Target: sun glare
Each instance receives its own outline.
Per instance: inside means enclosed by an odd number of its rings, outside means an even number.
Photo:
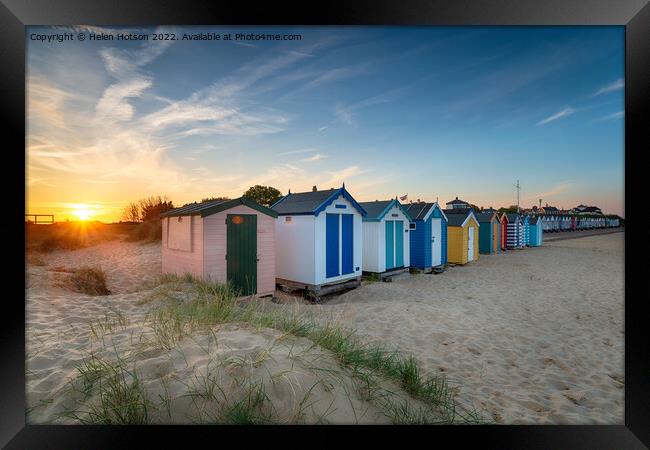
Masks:
[[[93,215],[96,212],[92,210],[92,206],[84,204],[76,204],[72,210],[72,214],[77,217],[78,220],[82,221],[86,221],[90,219]],[[94,206],[97,208],[97,205]]]

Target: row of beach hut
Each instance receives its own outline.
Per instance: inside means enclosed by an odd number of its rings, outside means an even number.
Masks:
[[[496,211],[476,212],[470,208],[442,209],[438,203],[414,202],[403,204],[396,199],[368,202],[357,202],[343,184],[342,188],[287,194],[269,208],[243,198],[195,203],[162,213],[162,273],[188,274],[218,282],[229,282],[244,295],[272,296],[277,285],[306,290],[316,297],[350,286],[358,286],[363,273],[373,273],[385,277],[416,268],[426,272],[438,271],[450,264],[464,264],[478,260],[480,254],[500,253],[506,250],[543,245],[542,232],[546,223],[542,218],[517,214],[500,214]]]
[[[547,215],[541,215],[542,225],[543,231],[547,232],[570,231],[588,229],[608,228],[620,226],[620,219],[616,216],[591,215],[579,214],[564,215],[560,214],[549,214]]]

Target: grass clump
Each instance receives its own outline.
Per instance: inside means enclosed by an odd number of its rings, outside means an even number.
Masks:
[[[64,285],[73,291],[92,296],[99,296],[110,295],[111,291],[106,287],[106,273],[99,267],[82,266],[84,267],[72,269],[71,275],[65,280]]]
[[[377,282],[381,281],[379,274],[375,273],[367,273],[362,276],[362,280],[368,282]]]
[[[82,424],[127,425],[137,425],[149,423],[149,408],[150,403],[145,389],[135,368],[129,370],[121,359],[115,362],[93,356],[77,367],[78,374],[76,390],[86,399],[92,396],[95,400],[88,403],[88,408],[84,410],[77,409],[64,411],[63,416],[71,418]]]
[[[43,258],[38,254],[37,253],[29,252],[27,256],[27,262],[29,265],[43,267],[41,266],[46,266],[47,264]]]
[[[162,239],[162,222],[159,220],[153,220],[137,224],[128,234],[125,241],[134,242],[151,243],[160,242]]]

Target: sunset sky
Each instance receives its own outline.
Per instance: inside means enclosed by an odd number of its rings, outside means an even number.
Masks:
[[[201,32],[291,33],[303,35],[301,41],[151,41],[147,42],[93,41],[42,42],[29,39],[32,33],[90,32],[88,27],[63,28],[29,27],[27,31],[27,213],[55,214],[58,221],[80,216],[106,221],[119,220],[125,203],[150,195],[167,195],[177,206],[209,196],[239,197],[252,184],[273,185],[283,193],[340,186],[342,181],[359,202],[408,194],[409,199],[446,202],[457,196],[480,206],[506,206],[516,203],[515,181],[520,179],[522,207],[542,202],[567,209],[581,203],[600,206],[605,212],[624,215],[624,27],[443,27],[197,27],[130,30],[140,32],[196,33]],[[112,28],[101,31],[115,34],[126,29]]]

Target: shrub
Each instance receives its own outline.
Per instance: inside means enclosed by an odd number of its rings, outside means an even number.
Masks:
[[[162,223],[158,220],[152,221],[144,222],[135,226],[128,234],[126,240],[132,242],[158,242],[162,240]]]
[[[85,266],[79,268],[73,269],[71,275],[66,281],[66,286],[72,290],[78,292],[93,296],[108,295],[112,294],[106,285],[106,276],[103,270],[98,267],[93,267]]]

